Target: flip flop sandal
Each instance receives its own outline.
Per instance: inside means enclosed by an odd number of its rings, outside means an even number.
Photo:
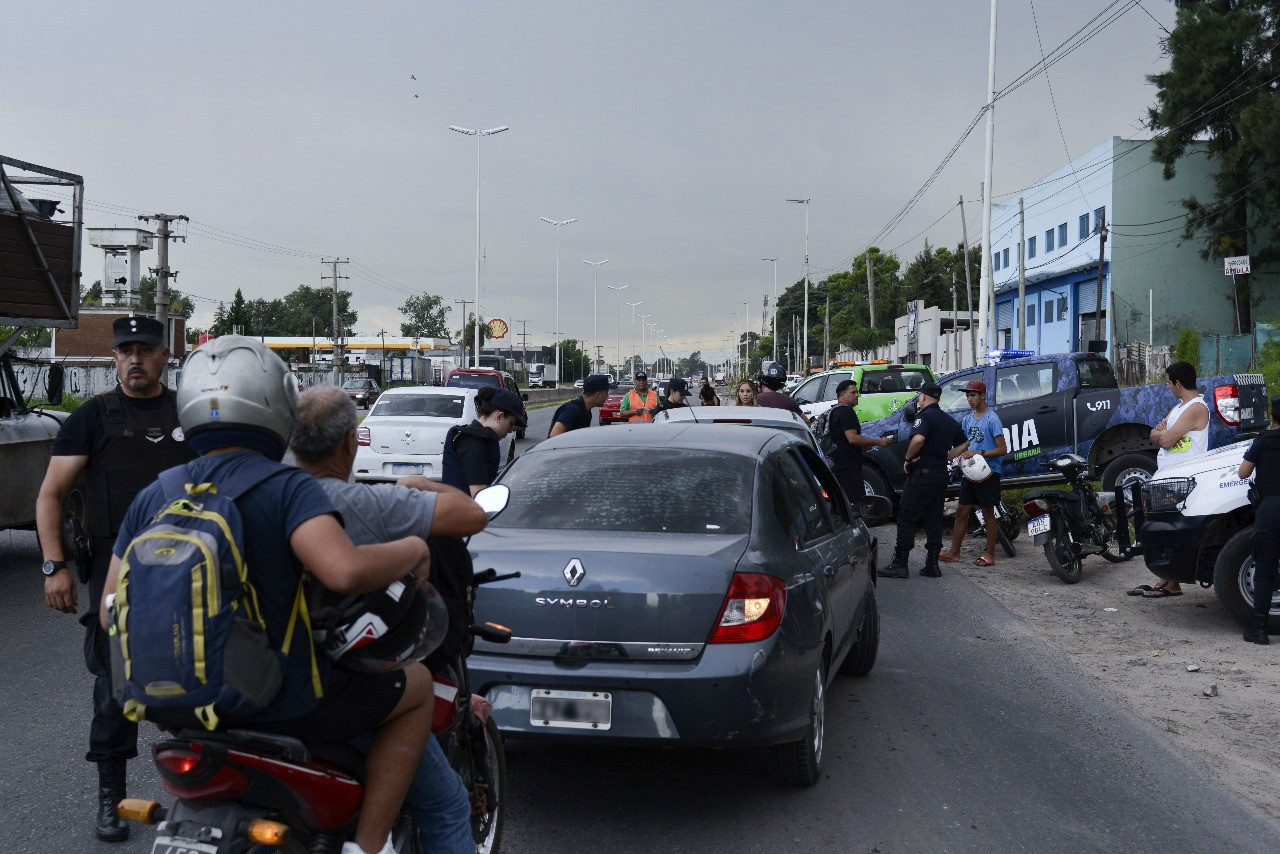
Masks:
[[[991,567],[995,565],[995,561],[989,558],[985,555],[982,555],[974,561],[974,565],[982,567]]]
[[[1146,584],[1136,586],[1132,590],[1126,591],[1126,595],[1131,596],[1144,596],[1147,592],[1163,588],[1155,588]]]
[[[1154,599],[1164,598],[1183,595],[1182,591],[1171,591],[1166,588],[1156,588],[1151,591],[1143,593],[1143,598]]]
[[[946,553],[940,553],[938,557],[938,561],[945,563],[958,563],[959,559],[955,557],[952,557]]]

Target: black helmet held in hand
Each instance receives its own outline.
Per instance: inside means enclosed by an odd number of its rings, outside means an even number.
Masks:
[[[323,602],[313,613],[313,640],[337,666],[350,670],[375,673],[400,669],[410,662],[422,659],[438,646],[443,639],[448,623],[447,609],[441,596],[428,582],[419,586],[411,574],[381,590],[361,595],[341,597],[328,591],[322,592]]]
[[[774,362],[766,362],[762,366],[758,379],[761,384],[775,391],[780,389],[786,382],[787,377],[785,369],[780,363]]]

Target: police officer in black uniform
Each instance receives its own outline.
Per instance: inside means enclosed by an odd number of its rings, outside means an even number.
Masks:
[[[1262,499],[1256,509],[1253,551],[1255,564],[1253,597],[1254,621],[1243,633],[1243,639],[1248,642],[1263,645],[1269,645],[1268,634],[1272,596],[1276,587],[1277,567],[1280,563],[1280,396],[1275,396],[1270,403],[1273,428],[1255,438],[1238,469],[1238,478],[1247,479],[1256,472],[1255,486]]]
[[[923,524],[926,534],[926,561],[920,575],[936,578],[941,575],[938,559],[942,546],[943,517],[945,496],[948,480],[948,461],[968,448],[968,439],[958,423],[937,406],[942,393],[937,383],[922,387],[917,399],[918,408],[905,456],[904,469],[907,474],[897,516],[897,539],[892,563],[887,567],[879,569],[877,574],[885,577],[908,578],[908,558],[913,546],[917,526]]]
[[[87,760],[98,764],[99,800],[95,832],[99,839],[111,842],[126,840],[129,827],[117,816],[116,805],[125,795],[126,760],[137,756],[137,725],[125,719],[112,694],[108,635],[99,625],[98,610],[116,535],[132,499],[162,471],[193,459],[179,423],[174,392],[162,384],[170,351],[164,346],[163,325],[149,317],[124,317],[113,322],[113,355],[120,385],[93,398],[72,413],[53,442],[51,461],[37,501],[37,527],[43,556],[46,602],[58,612],[76,613],[78,589],[69,569],[61,535],[65,502],[83,471],[87,487],[85,502],[89,554],[77,556],[77,568],[87,587],[87,609],[80,621],[86,628],[84,649],[86,665],[95,678]]]
[[[666,399],[660,399],[658,409],[660,411],[689,407],[686,398],[689,386],[685,379],[678,377],[673,377],[668,384],[667,395]]]

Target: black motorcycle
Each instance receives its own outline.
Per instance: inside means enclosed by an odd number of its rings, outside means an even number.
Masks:
[[[1095,490],[1088,476],[1088,461],[1076,454],[1065,454],[1049,462],[1049,467],[1063,476],[1071,490],[1046,488],[1029,491],[1023,498],[1023,509],[1028,519],[1027,529],[1035,545],[1042,545],[1052,572],[1065,583],[1073,584],[1081,581],[1084,556],[1099,555],[1111,563],[1126,562],[1141,551],[1141,545],[1135,542],[1135,532],[1141,529],[1141,506],[1123,491],[1105,492]]]

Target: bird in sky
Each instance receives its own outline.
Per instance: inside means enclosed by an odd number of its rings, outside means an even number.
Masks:
[[[410,76],[412,80],[416,80],[416,76],[412,74]]]

